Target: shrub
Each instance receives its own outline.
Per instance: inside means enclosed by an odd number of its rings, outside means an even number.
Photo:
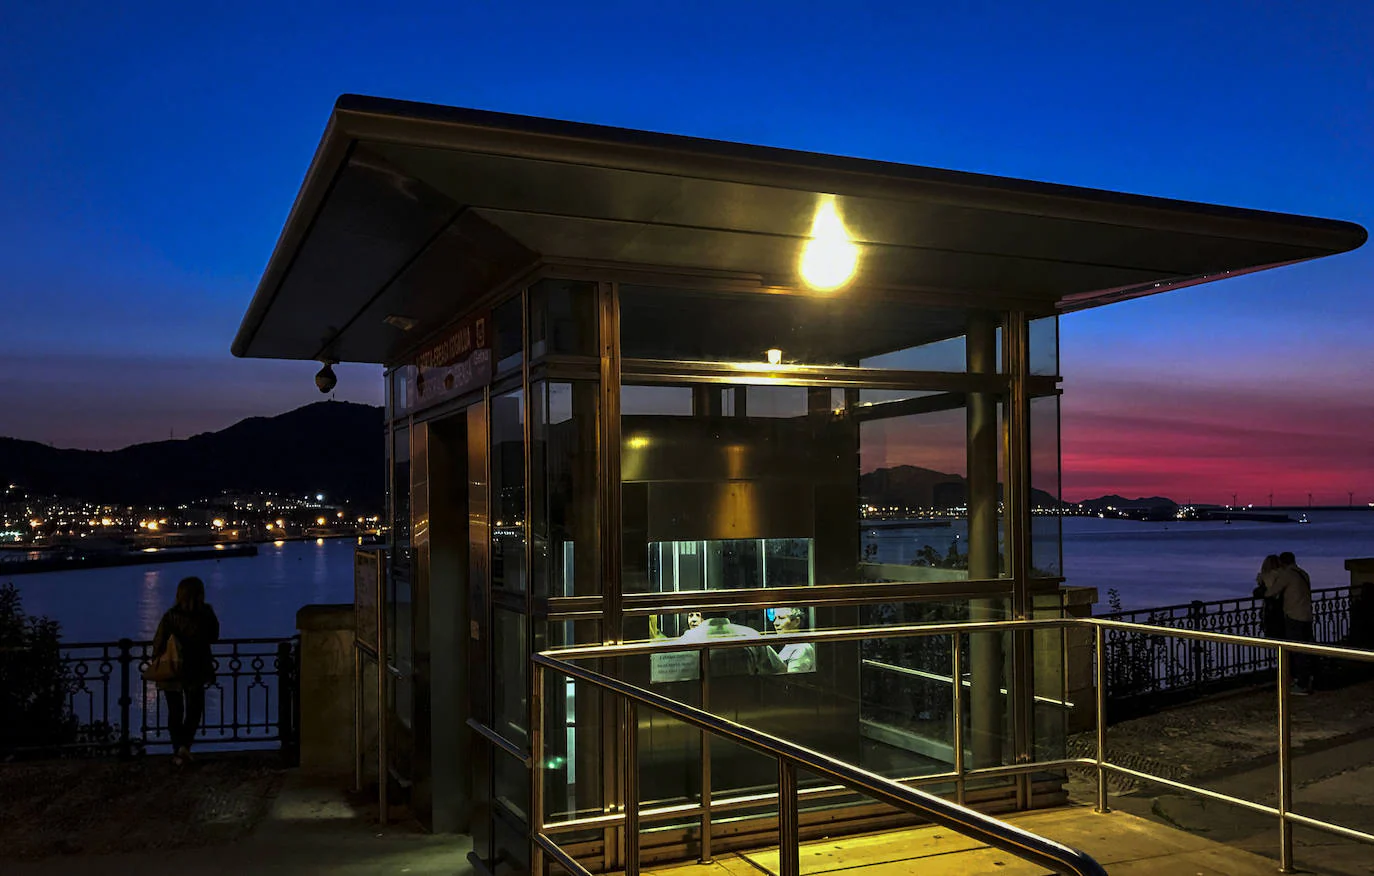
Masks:
[[[62,745],[77,740],[80,728],[68,701],[68,677],[60,653],[60,624],[45,617],[30,617],[24,613],[19,592],[13,584],[0,585],[0,752],[29,747]]]

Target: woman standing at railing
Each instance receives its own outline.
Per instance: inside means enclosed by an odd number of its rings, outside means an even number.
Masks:
[[[1281,566],[1279,555],[1272,554],[1265,557],[1259,573],[1256,577],[1256,587],[1252,596],[1261,600],[1261,630],[1266,638],[1279,639],[1285,636],[1285,619],[1281,597],[1271,597],[1267,595],[1267,577]]]
[[[213,682],[215,674],[211,645],[219,639],[220,625],[213,608],[205,602],[204,583],[198,577],[187,577],[178,584],[175,605],[165,613],[158,626],[153,643],[153,662],[168,651],[170,641],[175,641],[175,651],[179,659],[174,677],[156,683],[167,699],[169,732],[174,751],[173,764],[179,767],[191,759],[190,749],[203,715],[206,687]]]

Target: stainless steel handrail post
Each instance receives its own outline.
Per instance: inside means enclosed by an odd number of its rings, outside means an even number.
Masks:
[[[389,818],[389,778],[388,723],[390,715],[388,708],[387,697],[390,674],[387,670],[384,652],[379,650],[376,661],[378,677],[377,686],[378,784],[379,823],[387,825]]]
[[[536,839],[545,830],[545,802],[544,798],[545,776],[544,738],[545,734],[544,697],[544,667],[537,663],[531,663],[530,713],[530,758],[531,774],[529,818],[528,825],[530,833],[530,871],[533,876],[543,876],[545,869],[545,849]]]
[[[1286,873],[1293,872],[1293,838],[1292,823],[1288,817],[1292,807],[1293,781],[1291,759],[1291,723],[1289,691],[1292,680],[1291,655],[1281,642],[1277,647],[1278,679],[1278,752],[1279,779],[1278,814],[1280,825],[1280,871]]]
[[[354,775],[353,792],[362,791],[364,768],[364,756],[363,749],[365,744],[363,678],[363,658],[361,649],[355,646],[353,650],[354,663],[353,680],[353,711]]]
[[[711,805],[712,787],[711,736],[704,727],[700,732],[700,800],[702,809],[700,817],[700,852],[699,859],[701,863],[709,863],[712,858],[712,826]],[[701,707],[704,712],[710,712],[710,679],[709,650],[702,647],[698,652],[699,656],[699,668]]]
[[[1100,813],[1109,812],[1106,778],[1105,757],[1107,743],[1106,698],[1106,666],[1105,629],[1097,624],[1094,629],[1096,728],[1096,760],[1097,800],[1096,811]]]
[[[956,802],[961,805],[965,804],[966,786],[963,719],[964,711],[963,680],[962,635],[955,631],[951,634],[952,656],[952,664],[951,668],[953,699],[953,726],[952,730],[953,754],[953,766],[955,773]]]
[[[796,765],[788,758],[779,756],[778,761],[778,821],[779,843],[779,876],[799,876],[800,866],[798,796],[798,789]]]
[[[639,876],[640,868],[639,816],[640,804],[638,744],[639,740],[638,711],[637,703],[628,697],[622,697],[626,724],[624,768],[624,795],[625,804],[623,836],[624,848],[624,876]]]

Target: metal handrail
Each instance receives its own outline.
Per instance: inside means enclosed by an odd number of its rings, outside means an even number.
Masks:
[[[1249,602],[1261,597],[1241,595],[1224,599],[1184,603],[1107,612],[1093,616],[1100,619],[1117,620],[1126,615],[1143,614],[1159,614],[1170,613],[1182,610],[1194,609],[1199,607],[1205,609],[1230,603]],[[1323,595],[1350,591],[1350,584],[1327,588],[1313,588],[1310,592],[1314,598]]]
[[[1071,758],[968,770],[963,765],[961,734],[963,685],[950,685],[955,694],[955,771],[926,779],[954,779],[960,801],[969,776],[1021,774],[1079,764],[1095,768],[1097,775],[1097,811],[1108,812],[1106,777],[1108,773],[1156,783],[1280,818],[1280,871],[1291,872],[1293,864],[1292,827],[1295,823],[1366,843],[1374,843],[1373,834],[1296,813],[1293,808],[1291,717],[1289,705],[1293,653],[1374,664],[1374,651],[1088,617],[961,622],[811,631],[766,636],[766,643],[821,643],[945,635],[953,636],[956,665],[959,637],[981,633],[1081,628],[1094,631],[1097,750],[1095,758]],[[1277,654],[1279,806],[1273,807],[1111,763],[1106,756],[1106,631],[1115,630],[1276,650]],[[546,666],[620,693],[631,707],[636,700],[668,712],[706,732],[716,733],[726,724],[735,741],[785,760],[849,785],[841,774],[808,764],[810,758],[833,759],[574,664],[567,661],[691,651],[699,652],[705,682],[710,649],[757,646],[760,639],[717,639],[700,642],[647,642],[573,647],[550,650],[534,656],[534,671],[541,676]],[[543,832],[559,825],[543,825],[541,798],[533,845],[539,853],[547,852],[562,864],[567,857]],[[862,778],[909,791],[913,789],[842,762],[833,762]],[[624,815],[602,816],[594,821],[638,826],[639,813],[630,806]],[[537,753],[542,743],[542,714],[536,742],[531,749]],[[709,800],[692,811],[703,810],[703,824],[709,816]],[[752,740],[733,736],[734,730],[758,736]],[[921,804],[928,798],[955,805],[918,791]],[[768,747],[791,746],[782,754]],[[534,757],[535,771],[541,770],[540,758]],[[939,821],[958,831],[957,825]],[[575,872],[588,873],[578,865]]]
[[[882,661],[865,658],[861,661],[863,665],[906,676],[943,684],[953,684],[953,677],[923,670],[918,670],[900,666]],[[1034,695],[1033,700],[1038,703],[1065,708],[1073,708],[1075,703],[1040,695]],[[966,688],[971,688],[973,682],[965,676],[961,685]],[[1004,696],[1009,695],[1009,688],[1001,687],[998,692]]]
[[[760,638],[712,639],[697,642],[655,641],[568,647],[548,650],[540,653],[556,658],[568,660],[597,659],[720,648],[745,647],[767,644],[817,643],[958,634],[966,635],[1021,630],[1040,630],[1079,627],[1115,629],[1257,647],[1278,648],[1292,652],[1374,663],[1374,651],[1336,646],[1266,638],[1110,620],[1098,617],[1072,618],[976,621],[818,630],[768,635]]]
[[[943,798],[901,784],[835,758],[701,710],[656,693],[545,653],[533,655],[533,664],[584,681],[621,696],[629,706],[629,739],[637,739],[634,703],[649,706],[694,727],[779,759],[779,792],[780,870],[783,876],[796,876],[799,870],[796,769],[801,768],[834,781],[877,800],[1054,871],[1075,876],[1105,876],[1105,870],[1087,854]],[[627,781],[625,828],[627,839],[625,870],[627,876],[638,874],[637,847],[638,823],[638,795],[630,792],[638,782]],[[541,829],[534,840],[541,849],[548,852],[552,842]],[[627,773],[636,772],[633,741],[626,755]],[[567,868],[572,859],[557,854],[558,862]],[[535,682],[536,689],[542,689],[542,672]],[[535,865],[531,872],[542,872],[541,866]],[[577,872],[589,872],[579,866]]]

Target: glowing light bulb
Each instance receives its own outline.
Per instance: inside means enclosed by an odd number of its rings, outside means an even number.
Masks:
[[[831,291],[844,285],[852,279],[857,267],[859,248],[850,238],[838,211],[834,196],[826,195],[820,202],[813,222],[811,239],[804,246],[799,265],[802,278],[812,288],[822,291]]]
[[[775,348],[766,351],[767,362],[771,365],[777,365],[781,363],[782,357],[782,350]]]

